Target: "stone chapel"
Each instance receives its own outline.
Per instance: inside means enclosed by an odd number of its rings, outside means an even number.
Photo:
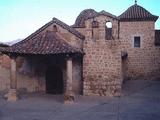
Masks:
[[[6,96],[8,101],[14,101],[18,99],[18,94],[25,92],[41,92],[51,94],[60,94],[64,95],[64,100],[73,101],[75,95],[85,95],[108,96],[117,96],[121,95],[122,84],[126,80],[151,80],[160,79],[160,30],[155,30],[155,23],[159,16],[154,15],[141,6],[135,3],[120,15],[116,16],[103,10],[99,12],[92,9],[83,10],[78,16],[74,24],[70,26],[56,18],[54,18],[39,29],[23,40],[11,46],[0,47],[1,54],[0,61],[0,91],[5,91],[7,92]]]

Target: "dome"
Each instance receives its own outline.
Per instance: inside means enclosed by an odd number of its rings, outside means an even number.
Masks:
[[[119,16],[120,21],[156,21],[158,18],[158,16],[153,15],[148,11],[144,8],[136,4],[130,7],[123,13]]]
[[[97,15],[97,12],[95,10],[91,9],[86,9],[82,11],[76,19],[75,24],[71,27],[85,27],[85,20],[86,20],[93,17]]]

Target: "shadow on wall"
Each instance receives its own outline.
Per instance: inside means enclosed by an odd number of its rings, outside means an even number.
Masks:
[[[34,57],[19,57],[17,60],[18,71],[20,74],[27,75],[31,77],[35,75],[42,76],[46,75],[45,74],[45,72],[48,66],[48,61],[42,57],[32,58]]]

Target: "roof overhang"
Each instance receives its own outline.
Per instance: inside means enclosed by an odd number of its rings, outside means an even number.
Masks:
[[[55,32],[49,31],[48,31],[43,35],[44,34],[39,34],[39,35],[31,39],[26,39],[11,46],[10,47],[2,48],[0,50],[2,53],[10,55],[10,54],[15,55],[54,55],[71,54],[84,54],[82,50],[82,49],[74,47],[69,44],[64,40],[58,36]]]

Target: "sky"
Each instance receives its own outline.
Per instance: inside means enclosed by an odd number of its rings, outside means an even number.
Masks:
[[[55,17],[69,25],[75,24],[74,23],[76,18],[82,10],[91,8],[99,12],[99,11],[104,10],[118,16],[135,3],[135,0],[0,0],[0,27],[1,25],[0,34],[0,40],[1,42],[5,42],[12,41],[18,39],[23,39],[25,38],[38,29],[48,22],[52,20],[53,17]],[[160,16],[160,0],[137,0],[138,5],[142,6],[153,14],[159,16]],[[160,18],[156,23],[156,29],[160,29]]]

